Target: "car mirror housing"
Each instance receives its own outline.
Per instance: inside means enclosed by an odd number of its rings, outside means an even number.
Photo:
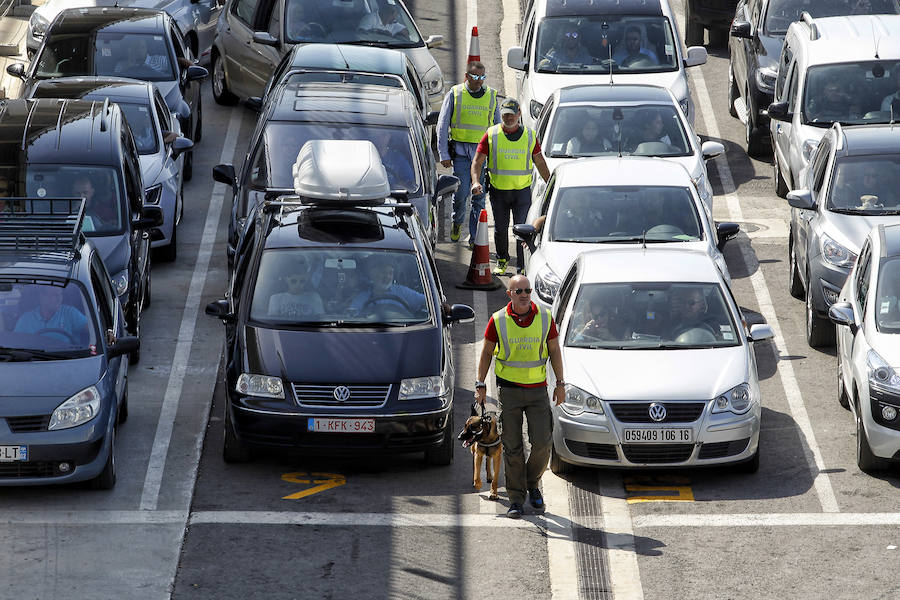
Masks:
[[[699,46],[692,46],[687,49],[686,57],[683,62],[685,67],[690,67],[702,65],[706,63],[708,58],[708,55],[705,47]]]
[[[751,32],[752,28],[750,23],[746,21],[734,21],[730,28],[730,36],[737,38],[750,39],[752,36]]]
[[[448,323],[452,324],[455,323],[469,323],[474,321],[475,317],[474,311],[470,306],[463,304],[453,304],[450,308],[449,314],[447,318]]]
[[[268,32],[262,31],[257,31],[253,33],[252,39],[255,43],[268,46],[278,46],[278,40],[273,35]]]
[[[106,353],[108,359],[110,359],[137,351],[140,347],[140,341],[138,337],[131,336],[127,336],[118,339],[114,342],[108,345]]]
[[[537,230],[532,224],[519,224],[517,225],[513,225],[513,233],[516,238],[527,245],[530,251],[534,252],[536,248],[534,241],[536,236]]]
[[[734,238],[740,233],[740,226],[738,223],[726,222],[721,222],[716,224],[716,229],[718,244],[720,251],[725,242]]]
[[[440,113],[437,111],[430,111],[427,115],[424,122],[425,126],[432,126],[437,124],[439,117]]]
[[[766,112],[768,116],[771,120],[777,121],[790,122],[793,118],[793,113],[788,112],[788,106],[787,102],[777,102],[770,104]]]
[[[425,39],[425,44],[429,49],[438,47],[443,45],[444,39],[444,35],[432,35]]]
[[[208,77],[209,73],[207,69],[198,65],[192,65],[187,68],[186,73],[186,77],[188,81],[197,81],[202,80]]]
[[[181,154],[187,151],[192,149],[194,145],[192,141],[185,137],[179,136],[174,140],[172,144],[172,148],[173,158],[177,158]]]
[[[441,198],[453,194],[455,194],[459,187],[460,183],[458,177],[451,175],[441,175],[438,179],[436,186],[435,199]]]
[[[244,106],[253,111],[258,113],[262,113],[263,103],[262,98],[258,96],[248,97],[244,102]]]
[[[236,176],[234,167],[230,164],[219,164],[214,167],[212,173],[214,181],[234,187],[236,183]]]
[[[25,67],[23,63],[14,63],[7,66],[6,70],[8,74],[21,79],[24,79]]]
[[[507,65],[514,70],[525,71],[527,70],[527,65],[524,54],[524,50],[522,47],[515,46],[508,48],[507,57]]]
[[[148,229],[162,226],[164,218],[162,208],[158,206],[146,205],[141,208],[141,218],[132,221],[132,227],[136,230]]]
[[[829,306],[828,315],[829,319],[835,324],[850,327],[852,332],[855,334],[856,324],[855,314],[852,305],[848,302],[838,302]]]
[[[704,161],[712,159],[725,153],[725,146],[719,142],[708,141],[701,144],[701,154]]]
[[[815,203],[812,198],[810,190],[801,189],[799,190],[792,190],[787,193],[787,201],[791,207],[806,210],[810,210],[815,208]]]
[[[769,324],[755,324],[750,326],[749,336],[749,340],[753,342],[763,341],[764,340],[774,338],[774,331]]]
[[[222,320],[226,322],[231,322],[234,320],[234,316],[231,312],[229,303],[227,299],[222,299],[209,303],[205,308],[205,314]]]

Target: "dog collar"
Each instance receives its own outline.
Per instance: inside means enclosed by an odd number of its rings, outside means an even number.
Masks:
[[[478,444],[483,447],[492,447],[498,445],[501,441],[499,437],[498,438],[498,439],[493,442],[489,444],[479,441]]]

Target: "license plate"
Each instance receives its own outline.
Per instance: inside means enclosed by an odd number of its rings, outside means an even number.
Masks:
[[[28,455],[27,446],[0,446],[0,462],[5,462],[28,461]]]
[[[693,443],[692,429],[686,428],[659,428],[645,429],[625,429],[623,443]]]
[[[308,418],[308,431],[313,432],[355,433],[373,433],[375,430],[375,419],[370,419],[360,418],[342,419],[336,418]]]

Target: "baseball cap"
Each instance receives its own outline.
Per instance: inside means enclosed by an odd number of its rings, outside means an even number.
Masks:
[[[520,106],[517,100],[510,98],[506,98],[500,105],[500,115],[509,114],[515,114],[519,112]]]

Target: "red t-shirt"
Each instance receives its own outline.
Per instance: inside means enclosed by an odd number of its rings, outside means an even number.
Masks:
[[[531,310],[522,316],[513,311],[511,301],[506,308],[507,315],[511,316],[517,325],[524,328],[529,327],[538,313],[538,309],[534,302],[531,303]],[[499,342],[499,337],[494,319],[492,315],[486,327],[484,335],[485,339],[489,340],[496,344]],[[513,382],[497,377],[498,386],[539,387],[546,387],[546,380],[542,382],[533,384],[524,384]],[[547,340],[558,338],[558,332],[555,323],[551,318],[550,326],[548,331]]]
[[[489,155],[489,145],[488,136],[486,132],[478,144],[477,148],[477,152],[485,155]],[[541,147],[539,141],[535,138],[535,143],[532,155],[535,155],[541,152]],[[520,130],[524,136],[524,128],[520,127],[519,132]]]

